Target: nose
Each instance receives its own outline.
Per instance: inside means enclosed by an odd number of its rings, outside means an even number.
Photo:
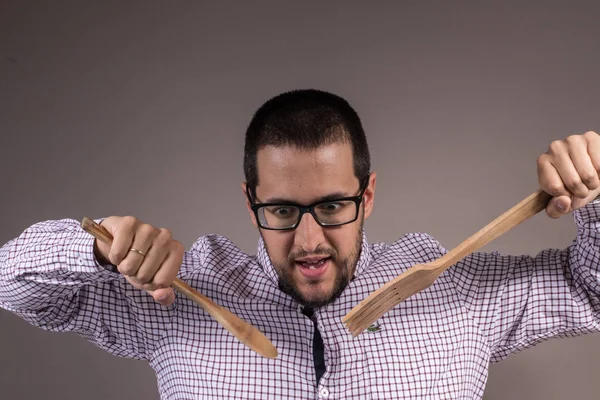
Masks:
[[[294,244],[309,253],[314,252],[318,246],[324,243],[325,239],[323,229],[315,220],[313,216],[309,213],[305,213],[302,217],[299,224],[295,230]]]

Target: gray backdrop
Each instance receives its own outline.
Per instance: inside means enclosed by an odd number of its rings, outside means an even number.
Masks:
[[[395,240],[407,232],[423,231],[434,235],[447,248],[454,246],[537,188],[535,161],[552,140],[591,129],[600,130],[599,99],[600,31],[598,2],[483,2],[445,1],[363,2],[333,1],[295,2],[109,1],[85,3],[81,1],[1,1],[0,6],[0,167],[2,177],[0,242],[4,243],[35,222],[48,219],[134,215],[155,225],[169,227],[188,249],[197,236],[215,232],[228,237],[254,255],[258,235],[248,219],[241,193],[243,134],[252,113],[265,99],[288,89],[312,87],[333,91],[349,99],[361,115],[369,138],[378,181],[375,212],[365,226],[371,242]],[[74,335],[43,332],[3,310],[0,314],[0,384],[3,398],[120,399],[158,399],[153,371],[144,363],[110,356]],[[492,367],[485,399],[541,399],[598,398],[600,337],[592,336],[546,342]],[[488,245],[487,250],[533,254],[544,247],[567,247],[576,233],[570,216],[554,221],[541,214]]]

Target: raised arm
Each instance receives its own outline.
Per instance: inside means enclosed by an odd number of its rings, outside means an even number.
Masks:
[[[29,227],[21,235],[5,244],[0,250],[0,307],[12,312],[40,328],[53,331],[73,331],[115,355],[136,358],[148,358],[175,313],[174,295],[169,286],[177,274],[184,254],[181,244],[173,240],[168,232],[148,226],[132,218],[110,217],[101,223],[116,237],[112,248],[95,243],[94,238],[82,230],[78,222],[70,219],[42,222]]]

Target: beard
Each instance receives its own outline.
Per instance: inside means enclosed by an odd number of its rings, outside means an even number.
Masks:
[[[320,293],[319,295],[308,298],[301,292],[291,273],[295,266],[295,259],[306,256],[310,254],[303,250],[298,251],[289,255],[286,264],[278,263],[271,260],[279,279],[279,287],[281,291],[287,294],[304,307],[319,308],[334,302],[343,292],[349,283],[354,273],[360,252],[362,241],[362,236],[364,220],[361,215],[361,222],[356,237],[353,249],[347,257],[340,259],[337,251],[331,248],[323,249],[319,247],[310,255],[319,255],[328,256],[331,262],[333,262],[336,268],[336,274],[333,287],[330,293]]]

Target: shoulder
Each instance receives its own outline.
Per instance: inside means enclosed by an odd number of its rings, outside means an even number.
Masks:
[[[385,243],[378,243],[371,245],[371,249],[374,259],[394,257],[400,257],[413,260],[417,262],[429,261],[437,258],[446,253],[446,249],[432,236],[426,233],[407,233],[395,241],[389,244]]]
[[[218,234],[209,234],[198,238],[184,256],[184,262],[182,268],[182,273],[190,273],[195,270],[208,268],[221,271],[235,269],[255,262],[256,257],[248,254],[241,250],[236,244],[226,237]]]
[[[198,238],[193,244],[189,252],[193,255],[199,257],[204,257],[208,254],[215,253],[225,253],[239,257],[249,257],[249,255],[244,252],[232,241],[228,238],[224,236],[216,234],[209,234]]]

